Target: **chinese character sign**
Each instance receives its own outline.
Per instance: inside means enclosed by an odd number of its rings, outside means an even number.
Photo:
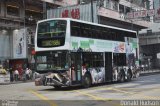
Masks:
[[[69,16],[69,10],[64,10],[62,13],[62,18],[68,18]]]
[[[150,10],[146,10],[136,11],[128,13],[127,14],[127,18],[129,19],[136,18],[140,18],[150,16],[154,16],[155,15],[155,11],[152,9]]]
[[[62,18],[69,18],[70,17],[74,19],[79,19],[80,17],[80,12],[79,8],[74,8],[76,9],[67,10],[67,9],[63,11],[62,12]]]

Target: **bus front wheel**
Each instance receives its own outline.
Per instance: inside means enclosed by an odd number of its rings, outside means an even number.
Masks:
[[[89,74],[85,74],[87,75],[84,75],[83,80],[83,87],[87,88],[91,86],[92,83],[91,78]]]

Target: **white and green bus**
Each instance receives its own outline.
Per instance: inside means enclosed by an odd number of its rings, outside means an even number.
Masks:
[[[53,86],[57,88],[64,86],[74,86],[83,85],[84,87],[88,87],[92,85],[92,84],[103,83],[111,81],[118,81],[120,82],[129,81],[139,76],[139,56],[138,39],[135,31],[104,25],[78,20],[67,18],[55,18],[51,19],[48,19],[37,22],[37,28],[35,38],[35,48],[36,54],[35,58],[36,66],[36,71],[42,75],[41,77],[35,80],[36,85]]]

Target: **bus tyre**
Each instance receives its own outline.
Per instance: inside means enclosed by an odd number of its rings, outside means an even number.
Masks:
[[[91,82],[92,84],[91,78],[89,74],[85,74],[83,78],[83,87],[87,88],[91,86]]]
[[[60,89],[62,87],[60,86],[55,85],[54,88],[56,89]]]
[[[121,71],[119,77],[119,82],[124,82],[125,80],[125,75],[123,71]]]
[[[128,70],[127,75],[127,81],[131,81],[132,77],[132,75],[131,70]]]

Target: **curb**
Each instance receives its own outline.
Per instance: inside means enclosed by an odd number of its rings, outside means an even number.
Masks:
[[[160,70],[156,70],[158,71],[151,71],[140,73],[140,76],[144,76],[151,75],[160,74]]]

